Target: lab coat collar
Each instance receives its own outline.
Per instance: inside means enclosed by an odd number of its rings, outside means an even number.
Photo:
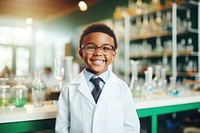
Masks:
[[[84,75],[84,71],[83,71],[76,77],[78,78],[76,78],[69,83],[69,85],[78,85],[77,89],[89,102],[95,106],[96,104],[92,96],[90,90],[89,92],[88,84],[86,82]],[[107,97],[111,90],[115,88],[112,88],[112,84],[120,84],[119,79],[114,73],[110,71],[110,74],[108,79],[101,94],[97,103],[97,105],[101,103],[102,100],[106,97]]]

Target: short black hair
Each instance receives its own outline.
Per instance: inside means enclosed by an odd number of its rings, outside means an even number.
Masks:
[[[115,35],[112,29],[105,24],[99,23],[94,23],[96,24],[92,24],[86,27],[86,28],[83,32],[80,38],[79,43],[79,47],[81,50],[82,43],[85,36],[91,33],[96,32],[101,32],[106,34],[110,36],[114,39],[115,51],[117,48],[117,40]]]

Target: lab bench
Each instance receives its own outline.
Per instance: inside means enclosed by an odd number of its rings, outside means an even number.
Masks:
[[[37,131],[41,130],[54,129],[55,125],[55,121],[57,108],[57,106],[52,104],[48,101],[46,102],[45,102],[44,106],[39,108],[34,107],[31,103],[26,104],[24,107],[18,108],[15,107],[11,105],[6,107],[1,107],[0,110],[0,130],[2,133],[27,132]],[[151,133],[157,133],[158,116],[161,115],[176,112],[185,111],[189,110],[200,109],[200,92],[196,92],[192,91],[178,96],[173,96],[165,95],[161,96],[159,95],[155,95],[149,99],[143,98],[134,99],[134,100],[138,115],[141,118],[150,117],[151,121]]]

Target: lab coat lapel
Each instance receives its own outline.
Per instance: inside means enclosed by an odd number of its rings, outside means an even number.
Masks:
[[[95,105],[95,102],[92,96],[90,90],[89,92],[88,84],[87,84],[85,79],[84,76],[83,71],[82,74],[81,72],[79,76],[81,77],[78,79],[77,78],[77,82],[80,83],[80,84],[77,89],[81,94],[82,95],[84,96],[86,100],[87,100],[94,105]]]
[[[101,104],[102,101],[103,103],[103,101],[108,99],[109,98],[109,94],[112,93],[112,90],[113,92],[115,88],[113,88],[114,83],[115,84],[119,84],[118,79],[114,73],[112,72],[110,72],[110,75],[107,81],[106,82],[102,92],[97,103],[97,105]]]

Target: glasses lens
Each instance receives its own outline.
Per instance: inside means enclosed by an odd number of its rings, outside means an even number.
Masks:
[[[114,48],[113,46],[106,44],[105,44],[100,47],[96,46],[98,45],[88,44],[90,45],[86,45],[83,47],[85,51],[89,54],[91,54],[95,53],[95,51],[99,48],[100,48],[102,53],[105,54],[111,54],[109,53],[113,52]]]
[[[113,47],[109,45],[103,45],[102,44],[101,49],[103,52],[103,53],[108,54],[112,52],[113,51]]]
[[[92,45],[86,45],[84,48],[87,53],[92,54],[96,51],[97,47],[98,46]]]

